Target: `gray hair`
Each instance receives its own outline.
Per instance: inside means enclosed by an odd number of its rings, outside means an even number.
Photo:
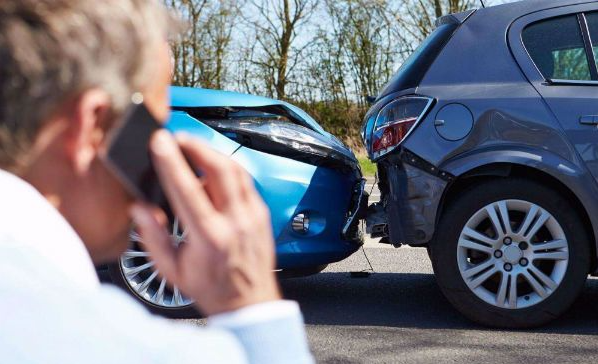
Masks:
[[[112,99],[113,112],[117,115],[127,106],[133,93],[142,90],[152,77],[156,46],[166,39],[173,18],[157,0],[0,0],[0,168],[16,169],[21,159],[31,147],[44,121],[58,106],[88,89],[97,87],[106,91]]]

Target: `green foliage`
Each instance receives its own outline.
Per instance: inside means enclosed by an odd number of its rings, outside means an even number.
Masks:
[[[301,101],[294,104],[303,109],[322,125],[323,128],[340,139],[357,153],[360,154],[364,153],[363,147],[360,135],[360,131],[367,108],[358,106],[357,104],[352,102],[346,103],[341,101],[337,102],[324,102],[320,101],[314,102],[309,102]]]
[[[377,172],[377,165],[372,162],[365,156],[358,156],[358,158],[362,171],[363,175],[367,177],[371,177],[375,175]]]
[[[581,48],[574,48],[572,49],[566,49],[553,51],[554,67],[552,78],[556,79],[577,80],[591,80],[590,70],[588,64],[588,60],[586,56],[585,49]]]

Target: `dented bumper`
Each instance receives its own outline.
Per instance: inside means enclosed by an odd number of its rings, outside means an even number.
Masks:
[[[444,191],[454,177],[444,172],[439,171],[434,167],[407,150],[400,153],[390,156],[379,163],[380,177],[379,185],[382,193],[382,201],[377,205],[370,206],[367,221],[368,228],[375,237],[387,237],[391,243],[398,244],[423,245],[430,241],[434,233],[437,217],[437,213]]]

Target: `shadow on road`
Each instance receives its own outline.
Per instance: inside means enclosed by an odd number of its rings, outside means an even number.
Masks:
[[[393,327],[440,329],[474,329],[479,330],[484,328],[470,322],[453,309],[438,289],[433,275],[412,273],[374,273],[368,278],[351,278],[349,273],[326,272],[311,277],[282,280],[282,286],[286,297],[296,300],[300,303],[307,324],[324,325],[376,326]],[[583,293],[571,309],[562,317],[545,327],[528,331],[532,332],[586,335],[598,335],[598,279],[589,279]]]

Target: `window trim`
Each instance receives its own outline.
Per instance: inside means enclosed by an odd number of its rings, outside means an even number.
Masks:
[[[597,11],[596,2],[587,3],[572,4],[542,9],[530,12],[514,19],[508,27],[506,38],[513,59],[518,64],[526,79],[540,92],[542,87],[550,87],[549,82],[536,65],[532,59],[522,39],[522,33],[526,27],[536,22],[552,18],[569,15],[575,16],[579,13],[591,13]],[[587,86],[593,83],[582,84],[565,80],[564,84],[574,85],[573,87],[581,85]]]
[[[563,14],[530,22],[521,28],[521,42],[527,56],[541,76],[545,81],[541,83],[546,86],[598,86],[598,69],[597,60],[593,51],[592,42],[588,24],[585,15],[588,11],[582,11],[565,14]],[[578,22],[578,26],[581,33],[584,46],[584,50],[588,64],[591,80],[579,80],[553,79],[546,77],[536,64],[523,40],[523,31],[530,26],[536,23],[566,16],[575,16]]]
[[[582,12],[577,14],[578,21],[580,26],[586,54],[587,59],[589,64],[590,74],[593,81],[598,81],[598,67],[596,63],[596,59],[593,50],[592,42],[588,23],[584,12]]]
[[[589,64],[591,80],[577,80],[555,79],[546,78],[540,70],[540,72],[546,81],[543,85],[550,86],[585,86],[598,87],[598,70],[597,59],[593,50],[592,40],[586,16],[586,12],[577,12],[577,17],[581,31],[584,44],[585,53]],[[529,55],[529,56],[531,60],[531,55]],[[536,63],[532,59],[532,62]]]
[[[544,83],[543,84],[547,86],[590,86],[597,87],[598,85],[598,80],[574,80],[552,79],[546,79]]]

